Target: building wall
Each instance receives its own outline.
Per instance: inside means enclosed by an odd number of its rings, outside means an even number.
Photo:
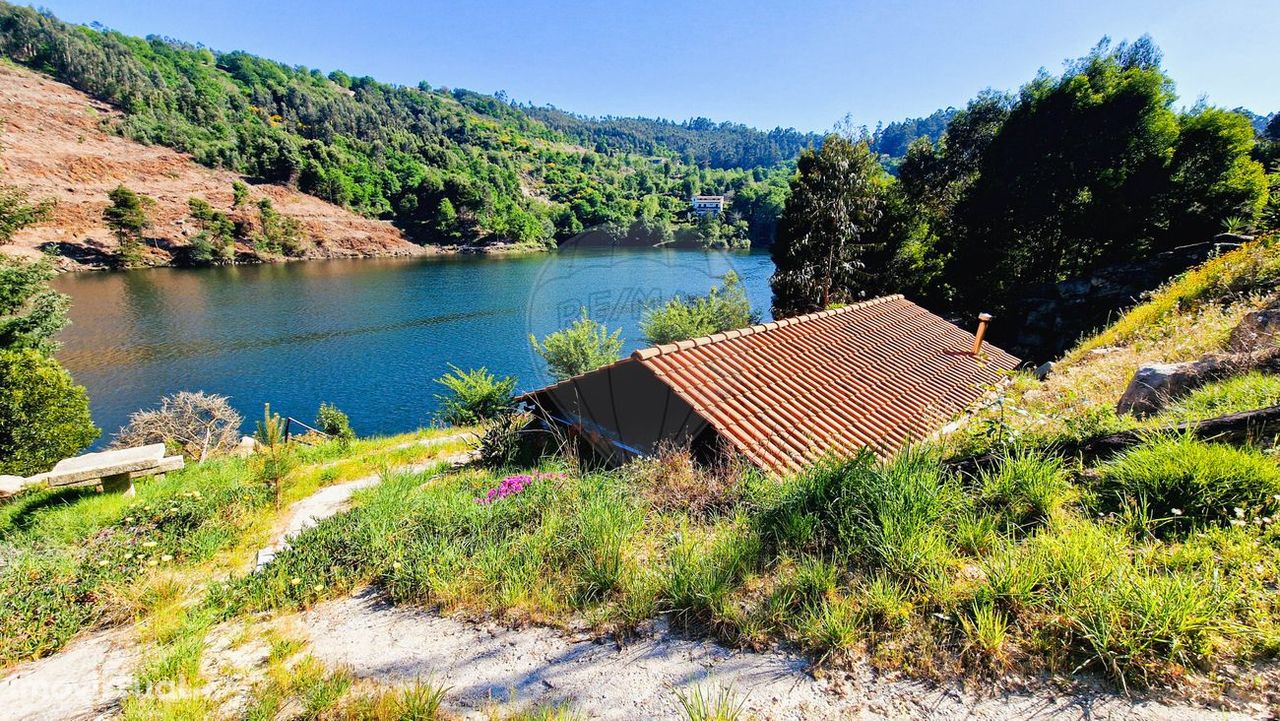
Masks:
[[[601,455],[620,463],[638,455],[650,455],[663,440],[679,445],[690,444],[707,427],[707,423],[684,401],[640,363],[627,359],[619,363],[536,393],[529,402],[544,419],[582,434]]]

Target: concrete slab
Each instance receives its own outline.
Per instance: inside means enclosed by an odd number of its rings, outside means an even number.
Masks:
[[[105,477],[151,469],[160,465],[165,456],[165,446],[161,443],[139,447],[91,453],[63,460],[57,463],[51,471],[31,477],[28,481],[37,481],[56,487],[100,479]]]

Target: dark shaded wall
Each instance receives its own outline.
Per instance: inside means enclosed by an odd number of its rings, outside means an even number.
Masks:
[[[691,445],[707,427],[706,421],[647,368],[637,361],[627,359],[621,362],[534,393],[526,402],[545,420],[570,429],[572,433],[587,440],[602,457],[619,463],[637,455],[650,455],[661,441],[667,441],[677,445]]]
[[[1029,362],[1039,363],[1055,359],[1085,336],[1113,321],[1125,310],[1140,302],[1143,295],[1157,288],[1171,278],[1219,253],[1238,247],[1246,238],[1224,234],[1213,241],[1180,247],[1140,261],[1112,266],[1088,276],[1033,288],[1018,309],[995,320],[991,327],[989,338],[997,345]],[[961,320],[961,327],[969,327]]]

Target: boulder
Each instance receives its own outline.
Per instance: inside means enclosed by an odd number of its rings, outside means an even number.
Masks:
[[[1194,385],[1198,385],[1199,375],[1196,369],[1196,362],[1168,364],[1150,364],[1141,366],[1136,372],[1118,402],[1116,410],[1118,414],[1130,413],[1141,418],[1157,413],[1176,396],[1184,394]]]
[[[14,495],[23,490],[27,483],[26,479],[20,476],[6,475],[0,475],[0,498]]]
[[[1179,363],[1159,363],[1143,365],[1137,370],[1117,404],[1117,414],[1130,413],[1138,417],[1145,417],[1162,411],[1168,404],[1201,386],[1213,381],[1255,370],[1280,371],[1280,348],[1271,348],[1250,353],[1207,354],[1199,360]]]
[[[242,457],[247,457],[252,455],[257,449],[257,441],[252,437],[243,435],[235,449],[231,451],[231,455]]]

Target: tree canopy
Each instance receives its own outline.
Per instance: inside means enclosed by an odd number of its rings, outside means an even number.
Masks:
[[[1251,119],[1237,112],[1198,105],[1182,112],[1176,109],[1173,82],[1162,69],[1159,49],[1146,37],[1131,43],[1102,43],[1056,77],[1043,72],[1013,96],[987,91],[950,117],[940,138],[912,141],[894,179],[877,174],[864,158],[845,167],[822,162],[829,150],[803,155],[778,232],[775,308],[784,315],[803,312],[864,294],[904,292],[942,310],[1003,312],[1039,286],[1089,274],[1101,267],[1136,260],[1189,243],[1209,241],[1226,227],[1248,227],[1275,217],[1263,163],[1268,147],[1257,139]],[[849,153],[848,143],[832,148]]]
[[[882,215],[882,197],[891,179],[865,142],[854,142],[837,134],[825,139],[820,149],[803,151],[798,161],[798,170],[779,225],[778,234],[772,252],[776,268],[771,284],[774,294],[774,314],[778,316],[794,315],[824,308],[834,302],[845,302],[860,294],[860,286],[870,275],[865,272],[867,256],[876,248],[866,239]]]

